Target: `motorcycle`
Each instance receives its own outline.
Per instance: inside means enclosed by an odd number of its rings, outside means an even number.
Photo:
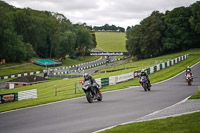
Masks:
[[[150,91],[150,87],[147,79],[146,76],[141,76],[140,81],[140,83],[144,89],[144,91],[148,91],[146,90]]]
[[[94,102],[92,101],[95,100],[102,101],[102,94],[98,88],[97,87],[99,86],[92,86],[91,82],[92,81],[88,80],[84,82],[83,81],[82,88],[84,91],[86,95],[87,101],[90,103]]]
[[[185,76],[186,82],[188,82],[189,87],[191,84],[192,86],[192,81],[193,81],[192,77],[189,73]]]

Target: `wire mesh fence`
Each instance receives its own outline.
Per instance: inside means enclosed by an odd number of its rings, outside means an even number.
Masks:
[[[65,94],[66,95],[73,95],[83,93],[82,86],[82,84],[83,80],[81,79],[77,79],[74,84],[60,85],[55,85],[55,96],[57,96],[59,92],[60,94],[61,92]]]

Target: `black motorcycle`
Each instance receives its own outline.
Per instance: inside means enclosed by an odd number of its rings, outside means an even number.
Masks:
[[[96,88],[99,86],[92,86],[91,82],[92,81],[88,80],[84,82],[83,81],[82,88],[84,91],[86,95],[87,101],[90,103],[94,102],[92,101],[95,100],[102,101],[102,94],[99,89],[100,88]]]
[[[150,91],[150,86],[146,77],[147,76],[141,76],[140,81],[141,84],[144,89],[144,91],[148,91],[146,90]]]

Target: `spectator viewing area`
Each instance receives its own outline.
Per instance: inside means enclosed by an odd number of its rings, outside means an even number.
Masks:
[[[61,66],[62,65],[61,62],[56,62],[49,59],[44,59],[46,60],[38,60],[34,61],[34,64],[39,65],[45,67],[50,67]]]

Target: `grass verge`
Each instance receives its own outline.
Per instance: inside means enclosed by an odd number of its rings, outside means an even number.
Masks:
[[[197,93],[190,97],[189,99],[200,99],[200,92],[198,93]]]
[[[200,117],[200,112],[196,112],[198,113],[189,114],[181,116],[176,117],[172,117],[164,119],[155,120],[143,122],[134,123],[121,126],[118,126],[112,129],[101,132],[102,133],[141,133],[199,133]]]

